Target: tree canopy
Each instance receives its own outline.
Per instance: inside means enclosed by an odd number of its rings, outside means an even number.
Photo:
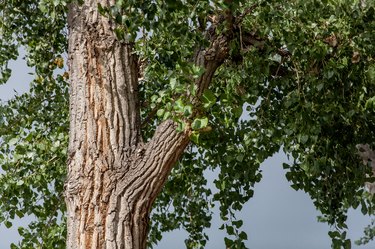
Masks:
[[[175,167],[154,205],[149,236],[150,246],[160,240],[163,232],[183,228],[190,234],[185,243],[188,248],[203,248],[208,238],[203,229],[210,227],[212,205],[219,205],[223,228],[228,233],[224,243],[231,248],[244,248],[247,235],[241,229],[243,222],[234,216],[253,195],[253,187],[262,177],[259,167],[263,161],[282,149],[294,162],[283,165],[292,188],[307,192],[322,215],[320,219],[332,226],[331,236],[333,248],[350,248],[350,241],[345,237],[347,209],[360,207],[364,214],[374,214],[372,195],[364,187],[366,182],[373,182],[371,168],[361,160],[356,145],[361,144],[375,145],[375,2],[363,0],[296,0],[290,1],[270,0],[234,1],[152,0],[132,1],[116,0],[111,7],[98,6],[101,13],[117,24],[115,32],[119,40],[134,43],[143,70],[139,76],[141,102],[142,134],[146,142],[150,138],[161,121],[171,119],[178,123],[178,130],[183,131],[188,126],[192,127],[191,143]],[[20,95],[1,105],[0,134],[0,163],[4,172],[0,177],[0,220],[9,228],[15,216],[34,215],[36,219],[26,228],[18,228],[23,241],[11,248],[63,248],[66,234],[65,207],[61,200],[66,172],[68,129],[68,99],[69,75],[64,67],[67,48],[66,17],[70,0],[14,0],[0,2],[0,53],[1,83],[5,83],[12,74],[7,62],[17,58],[19,47],[25,47],[27,65],[35,69],[35,79],[30,84],[30,92]],[[192,62],[199,49],[207,49],[210,41],[224,35],[229,38],[229,55],[216,72],[208,89],[201,93],[192,82],[203,73],[203,67]],[[207,186],[206,171],[218,171],[214,191]],[[361,244],[375,237],[375,230],[370,224]]]

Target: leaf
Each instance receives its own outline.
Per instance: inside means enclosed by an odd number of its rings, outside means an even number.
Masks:
[[[174,104],[174,109],[180,112],[183,112],[184,108],[184,104],[181,98],[180,98],[176,100]]]
[[[12,146],[16,144],[19,140],[16,136],[15,138],[10,139],[8,143],[9,146]]]
[[[192,115],[192,105],[189,104],[189,105],[184,106],[183,110],[184,110],[183,112],[185,117],[190,117],[188,116]]]
[[[240,118],[242,114],[243,110],[244,109],[240,106],[233,109],[234,116],[237,118]]]
[[[199,139],[200,133],[196,132],[193,132],[191,136],[190,135],[190,140],[194,142],[195,144],[199,144]]]
[[[239,234],[239,237],[243,240],[247,240],[248,238],[247,234],[243,231]]]
[[[290,165],[286,163],[283,163],[282,165],[283,169],[289,169],[290,167]],[[290,179],[288,179],[288,175],[287,177],[288,181],[290,181]]]
[[[171,89],[175,89],[177,84],[177,79],[173,77],[174,78],[171,78],[169,83],[171,87]]]
[[[205,90],[201,98],[203,105],[204,108],[208,109],[213,106],[216,102],[216,98],[212,91],[208,89],[206,90]]]
[[[172,114],[168,111],[164,113],[163,120],[167,120],[171,115]]]
[[[243,223],[243,221],[241,220],[237,220],[239,221],[234,221],[231,223],[237,227],[237,229],[241,227],[242,227]]]
[[[206,127],[208,124],[208,118],[206,117],[204,118],[198,118],[193,121],[192,125],[192,129],[195,130],[201,129]]]
[[[350,239],[346,239],[344,243],[344,249],[351,249],[351,240]]]
[[[186,124],[186,123],[182,121],[178,121],[177,124],[177,129],[175,129],[179,132],[181,132],[185,130]]]
[[[329,231],[328,234],[332,239],[335,238],[336,238],[340,237],[340,233],[337,231]]]
[[[23,218],[24,217],[24,213],[22,211],[18,210],[16,210],[16,214],[19,218]]]
[[[325,84],[321,83],[317,85],[317,90],[320,91],[323,89],[324,85]]]
[[[240,154],[236,156],[236,160],[240,162],[242,162],[244,158],[244,154]]]
[[[5,221],[4,224],[6,227],[7,228],[11,228],[12,226],[12,222],[8,221]]]
[[[228,248],[232,248],[233,242],[234,244],[233,240],[230,239],[226,237],[224,237],[225,246]]]
[[[165,111],[164,109],[159,109],[157,112],[157,116],[160,117],[162,117],[164,115]]]
[[[300,142],[303,144],[305,144],[307,141],[309,137],[306,135],[301,135],[300,138]]]
[[[360,53],[358,51],[354,51],[352,57],[351,61],[352,61],[353,64],[359,63],[360,59]]]
[[[230,235],[234,235],[234,230],[233,226],[231,226],[227,225],[226,228],[227,234]]]

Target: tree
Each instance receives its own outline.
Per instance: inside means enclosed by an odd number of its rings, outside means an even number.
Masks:
[[[19,96],[1,106],[3,115],[0,125],[1,143],[1,164],[5,173],[0,177],[1,209],[0,220],[8,227],[15,215],[34,214],[38,220],[18,231],[24,238],[19,248],[59,248],[65,246],[65,235],[67,248],[145,248],[147,241],[152,245],[161,239],[161,232],[183,227],[190,235],[186,242],[188,248],[204,248],[207,238],[202,229],[210,226],[210,206],[219,203],[223,227],[228,233],[225,243],[228,248],[243,248],[247,235],[241,229],[242,221],[235,218],[235,214],[253,195],[252,186],[261,180],[260,163],[281,149],[295,160],[292,165],[284,165],[286,176],[294,189],[306,191],[322,214],[321,220],[328,222],[333,227],[329,234],[334,248],[350,248],[350,241],[345,236],[347,208],[360,206],[364,214],[374,213],[371,195],[363,189],[366,182],[371,181],[371,168],[363,164],[356,147],[360,144],[374,146],[374,115],[375,49],[374,44],[374,2],[338,0],[326,1],[302,0],[290,1],[202,1],[180,0],[176,1],[32,0],[0,1],[2,82],[6,82],[12,72],[6,67],[9,60],[17,58],[19,46],[26,46],[28,66],[35,68],[35,77],[29,93]],[[207,188],[204,173],[208,170],[218,170],[215,195]],[[65,72],[63,59],[67,52],[69,71]],[[64,193],[66,208],[61,202]]]

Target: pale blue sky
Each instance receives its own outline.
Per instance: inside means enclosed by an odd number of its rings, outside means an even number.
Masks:
[[[326,224],[318,223],[316,217],[319,213],[315,209],[308,195],[302,192],[295,192],[289,185],[284,176],[284,172],[281,165],[287,160],[285,155],[281,154],[277,154],[262,164],[263,178],[261,182],[255,186],[255,195],[245,206],[243,210],[237,217],[244,219],[244,224],[243,229],[247,232],[249,240],[246,244],[252,249],[330,249],[330,240],[327,234],[329,228]],[[0,100],[6,100],[10,98],[14,95],[14,89],[20,93],[26,91],[33,76],[27,74],[32,70],[27,68],[24,61],[19,60],[11,63],[14,73],[9,83],[5,85],[0,85]],[[359,210],[350,210],[348,224],[349,228],[349,236],[353,241],[361,236],[363,232],[363,228],[370,223],[370,217],[366,217],[361,214]],[[6,229],[4,225],[0,225],[0,249],[8,249],[11,242],[17,242],[20,238],[17,231],[17,225],[26,225],[32,218],[25,218],[14,223],[15,226],[10,229]],[[210,240],[207,245],[206,249],[225,249],[223,239],[225,235],[222,231],[217,230],[221,223],[217,211],[213,219],[212,228],[207,231],[210,237]],[[176,231],[165,234],[157,249],[180,249],[184,248],[184,240],[187,234],[183,231]],[[360,247],[353,245],[354,249],[371,249],[375,248],[375,241],[365,246]]]

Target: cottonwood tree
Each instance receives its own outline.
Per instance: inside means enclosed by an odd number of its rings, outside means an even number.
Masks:
[[[36,219],[26,228],[18,228],[23,241],[11,248],[144,248],[160,241],[162,232],[182,228],[190,234],[185,244],[189,248],[203,248],[208,238],[203,229],[210,227],[212,205],[219,205],[223,228],[228,234],[223,243],[229,248],[244,248],[247,235],[241,228],[243,222],[234,216],[253,195],[253,185],[261,180],[260,163],[281,149],[294,161],[283,166],[293,189],[307,192],[321,213],[321,220],[331,225],[332,247],[350,248],[350,241],[345,236],[347,208],[360,206],[364,214],[373,214],[373,200],[364,187],[366,182],[371,182],[371,168],[362,162],[356,147],[360,144],[374,148],[374,126],[375,40],[374,2],[363,0],[241,1],[237,0],[199,1],[186,0],[162,1],[85,0],[79,1],[55,0],[0,1],[1,39],[0,48],[1,82],[5,83],[12,73],[7,62],[18,57],[18,50],[22,45],[26,50],[25,59],[34,72],[35,79],[30,85],[30,92],[20,95],[1,105],[0,141],[0,156],[3,172],[0,178],[0,220],[9,228],[15,216],[33,215]],[[214,192],[207,187],[206,171],[218,172]]]

